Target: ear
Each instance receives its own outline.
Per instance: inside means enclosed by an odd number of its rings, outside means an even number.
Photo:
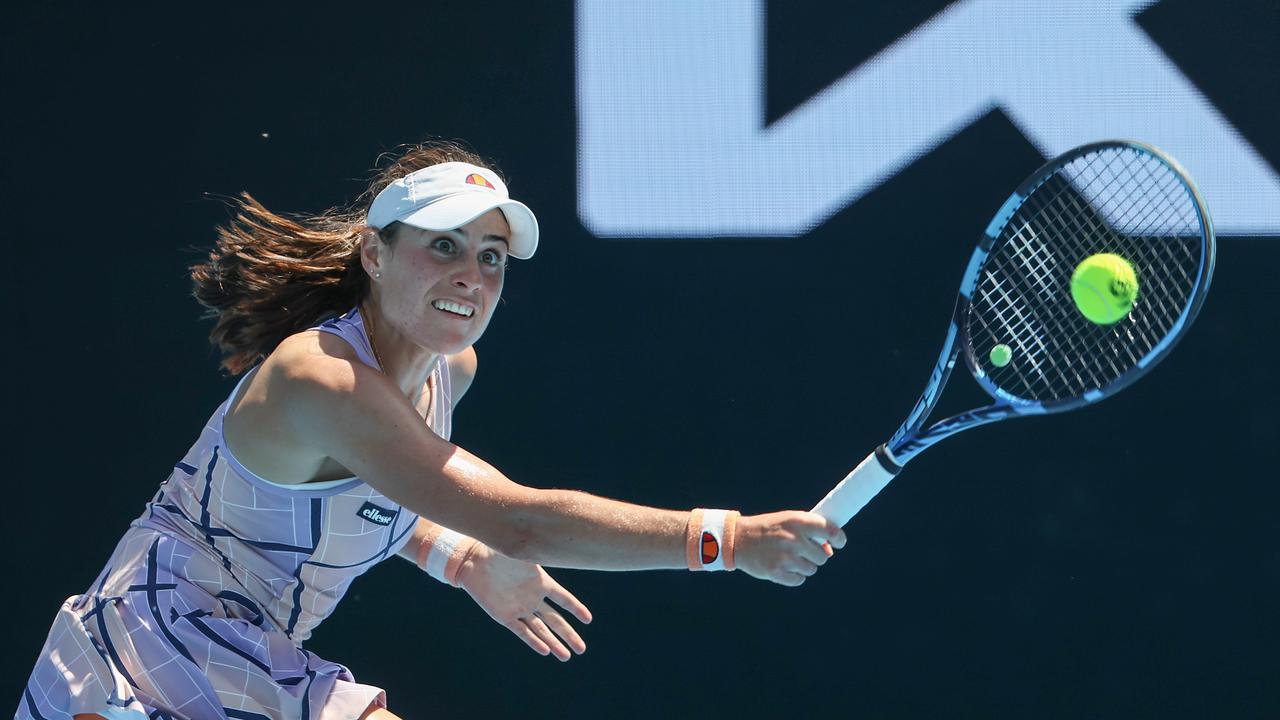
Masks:
[[[380,265],[388,249],[384,244],[378,230],[367,226],[360,231],[360,252],[362,265],[371,279],[381,272]]]

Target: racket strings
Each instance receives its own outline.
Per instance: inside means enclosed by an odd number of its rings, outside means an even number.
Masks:
[[[1050,401],[1078,397],[1105,387],[1138,364],[1174,330],[1194,292],[1203,249],[1202,230],[1194,199],[1176,172],[1154,156],[1128,147],[1109,147],[1080,156],[1058,169],[1035,188],[1005,225],[985,263],[973,295],[966,327],[969,346],[981,371],[1002,391],[1025,400]],[[1131,313],[1115,325],[1096,325],[1085,318],[1075,306],[1070,293],[1071,276],[1078,264],[1090,255],[1106,252],[1122,256],[1134,267],[1140,290]],[[1014,357],[1003,369],[990,363],[987,356],[996,344],[1008,344]]]
[[[1096,215],[1085,211],[1079,199],[1066,192],[1067,186],[1060,186],[1048,203],[1043,203],[1040,211],[1051,221],[1077,235],[1082,233],[1096,235],[1105,229],[1098,224]],[[1036,283],[1042,296],[1045,292],[1047,284],[1044,280],[1045,267],[1061,260],[1055,248],[1048,243],[1024,243],[1024,250],[1029,248],[1032,252],[1030,259],[1041,266],[1039,272],[1028,273]],[[1110,191],[1110,186],[1116,184],[1114,173],[1106,184],[1098,187],[1099,180],[1095,177],[1086,178],[1090,185],[1083,185],[1086,191],[1097,189],[1092,195],[1097,198]],[[1120,215],[1111,210],[1113,226],[1128,228],[1135,225],[1135,221],[1143,219],[1131,212]],[[1069,352],[1071,347],[1080,347],[1078,332],[1074,342],[1056,342],[1058,352]],[[1061,322],[1053,324],[1054,339],[1059,339],[1064,330],[1070,332],[1073,328],[1068,324],[1065,328]],[[1105,358],[1113,373],[1123,368],[1112,359]],[[1081,356],[1077,353],[1074,365],[1089,370],[1088,366],[1079,364]],[[1033,226],[1025,225],[1021,229],[1025,231]],[[1130,352],[1130,359],[1136,362],[1136,357]],[[1081,218],[1089,227],[1082,227]],[[1077,181],[1077,188],[1083,184]]]
[[[1171,285],[1166,281],[1168,277],[1186,272],[1194,273],[1196,266],[1193,258],[1188,255],[1189,268],[1171,268],[1161,256],[1148,254],[1147,259],[1153,264],[1159,263],[1159,271],[1148,276],[1158,285],[1153,292],[1146,292],[1144,298],[1154,313],[1159,313],[1162,327],[1172,327],[1189,297],[1191,285],[1184,287]],[[1156,336],[1158,329],[1152,328],[1157,332],[1145,333],[1130,333],[1129,339],[1138,344],[1142,339],[1161,338],[1163,333]],[[1090,219],[1090,213],[1075,200],[1071,198],[1076,214],[1072,217]],[[1121,217],[1121,221],[1139,220],[1147,224],[1153,220],[1150,216],[1156,205],[1151,204],[1147,215],[1141,218]],[[1140,324],[1151,320],[1150,314],[1131,314],[1131,319]],[[1158,227],[1163,227],[1172,219],[1169,212],[1154,220]],[[1131,358],[1134,363],[1153,347],[1155,343],[1143,349],[1139,355]],[[1090,229],[1100,233],[1107,232],[1107,228],[1094,226]],[[1167,193],[1181,188],[1165,186],[1160,190]],[[1185,245],[1173,244],[1172,249],[1185,249]],[[1132,351],[1135,346],[1128,346],[1125,350]],[[1129,330],[1122,327],[1117,330]]]
[[[1149,348],[1139,348],[1134,345],[1120,346],[1130,362],[1103,354],[1096,357],[1106,365],[1097,368],[1086,361],[1088,352],[1082,342],[1079,324],[1063,323],[1061,317],[1055,317],[1050,329],[1055,353],[1071,360],[1070,367],[1079,370],[1077,378],[1098,388],[1131,366]],[[1050,219],[1075,234],[1106,235],[1105,229],[1098,226],[1093,215],[1085,211],[1078,199],[1066,193],[1058,192],[1053,200],[1041,209]],[[1050,244],[1029,245],[1034,251],[1032,260],[1045,267],[1060,263],[1062,259]],[[1130,214],[1115,218],[1115,225],[1132,225],[1137,217]],[[1065,387],[1072,386],[1072,379],[1061,371],[1056,379]],[[1129,332],[1128,340],[1141,343],[1141,336]],[[1043,297],[1046,283],[1040,281],[1038,289]],[[1087,228],[1077,221],[1083,217]]]

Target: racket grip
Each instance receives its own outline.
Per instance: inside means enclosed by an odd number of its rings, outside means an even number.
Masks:
[[[811,510],[842,527],[878,494],[902,468],[893,460],[887,449],[882,445],[869,455],[842,480]]]

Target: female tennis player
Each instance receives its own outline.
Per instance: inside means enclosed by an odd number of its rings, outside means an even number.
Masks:
[[[223,367],[243,377],[128,531],[89,590],[62,604],[16,712],[21,718],[393,718],[381,689],[358,683],[347,668],[306,651],[302,644],[335,606],[355,577],[396,553],[442,581],[462,587],[496,620],[538,652],[566,659],[586,646],[560,609],[588,623],[589,610],[537,565],[609,570],[676,568],[744,571],[755,577],[794,587],[813,574],[846,539],[838,527],[811,513],[792,511],[745,517],[727,510],[672,511],[634,505],[577,492],[523,487],[449,440],[451,414],[477,373],[474,345],[488,325],[501,294],[507,257],[530,258],[538,245],[538,222],[526,206],[509,198],[504,182],[475,155],[457,144],[436,142],[409,148],[380,173],[354,210],[288,217],[272,213],[246,194],[206,262],[193,268],[195,295],[217,318],[211,338],[224,352]]]

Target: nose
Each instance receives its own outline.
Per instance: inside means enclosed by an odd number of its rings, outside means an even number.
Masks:
[[[483,281],[479,262],[477,258],[472,257],[463,261],[453,277],[453,283],[455,287],[470,293],[476,292],[481,288]]]

